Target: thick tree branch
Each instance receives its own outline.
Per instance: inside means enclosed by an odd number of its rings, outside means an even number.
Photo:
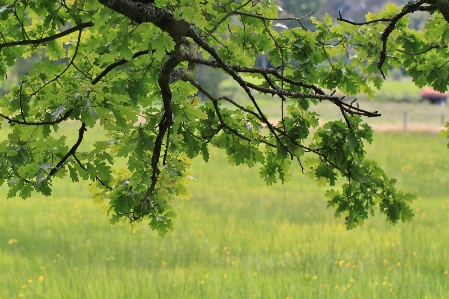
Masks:
[[[447,22],[449,23],[449,0],[426,0],[422,2],[433,5],[433,6],[435,10],[435,6],[440,11]]]
[[[158,83],[161,90],[162,99],[163,101],[164,113],[161,120],[158,125],[158,132],[153,149],[151,160],[151,182],[140,203],[141,211],[136,211],[136,219],[145,216],[148,212],[153,211],[152,205],[154,201],[153,196],[160,173],[159,164],[162,148],[164,138],[169,131],[173,123],[172,94],[170,87],[172,73],[182,60],[180,54],[182,50],[181,48],[182,42],[179,38],[174,50],[162,67],[158,79]]]
[[[187,36],[189,31],[192,30],[191,25],[187,22],[183,20],[178,20],[174,18],[172,14],[151,4],[138,3],[128,0],[97,0],[102,4],[138,23],[150,22],[169,34],[173,36]]]

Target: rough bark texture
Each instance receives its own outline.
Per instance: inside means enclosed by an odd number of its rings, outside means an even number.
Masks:
[[[428,1],[428,3],[433,4],[435,4],[438,8],[438,9],[443,15],[446,21],[449,23],[449,0],[431,0],[433,1]]]
[[[100,3],[138,23],[150,22],[163,30],[173,36],[186,36],[191,29],[191,27],[189,23],[183,20],[177,20],[168,12],[159,8],[158,8],[151,4],[146,4],[125,0],[99,0]]]

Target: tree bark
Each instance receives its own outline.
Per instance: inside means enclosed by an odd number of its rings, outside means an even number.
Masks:
[[[100,3],[138,23],[150,22],[171,35],[172,37],[177,36],[187,36],[190,30],[193,30],[190,24],[182,19],[180,20],[175,19],[172,14],[151,4],[145,4],[128,0],[98,0]]]
[[[438,9],[442,14],[446,21],[449,23],[449,0],[428,0],[424,3],[436,5]]]

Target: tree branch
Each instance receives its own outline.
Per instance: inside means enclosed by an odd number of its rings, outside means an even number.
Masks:
[[[70,156],[75,154],[84,137],[84,134],[86,130],[87,132],[86,126],[87,125],[83,122],[79,130],[78,138],[74,145],[72,147],[66,154],[57,164],[50,172],[47,178],[48,179],[54,175],[59,171]]]
[[[90,22],[85,22],[87,23],[82,23],[76,26],[64,31],[54,35],[39,39],[30,40],[26,40],[11,42],[0,44],[0,50],[3,48],[24,45],[37,45],[51,41],[62,37],[77,31],[81,31],[86,28],[94,26],[94,23]]]
[[[287,77],[286,77],[279,73],[278,68],[271,68],[245,67],[243,66],[226,64],[226,66],[237,72],[242,73],[251,73],[265,75],[272,75],[281,80],[292,85],[309,89],[311,89],[317,94],[321,95],[325,95],[325,92],[321,89],[314,85],[305,83],[300,81],[293,80]],[[221,64],[215,61],[206,60],[199,58],[192,57],[188,55],[185,55],[184,58],[187,61],[195,62],[195,63],[207,66],[214,68],[221,68]]]
[[[384,30],[381,35],[382,47],[378,57],[377,66],[380,72],[385,80],[385,75],[383,71],[382,72],[382,67],[385,62],[387,55],[387,45],[388,39],[390,35],[401,18],[408,14],[418,11],[431,11],[436,9],[438,6],[434,5],[423,6],[424,3],[433,4],[439,1],[443,1],[447,2],[447,0],[421,0],[417,1],[410,1],[405,5],[403,6],[402,11],[390,18],[385,18],[359,23],[354,22],[341,18],[341,13],[337,20],[359,26],[373,23],[378,22],[389,22],[388,26]]]
[[[105,76],[111,71],[115,68],[128,62],[130,62],[129,61],[125,59],[121,59],[109,65],[94,79],[93,79],[91,83],[94,85],[96,84]],[[138,57],[149,53],[149,50],[144,50],[135,53],[132,58],[134,59]]]
[[[79,166],[81,168],[85,171],[87,171],[87,169],[78,158],[76,155],[76,152],[72,153],[72,156],[75,160]],[[104,186],[106,188],[110,190],[113,190],[113,188],[109,186],[97,175],[95,176],[96,180],[100,182],[100,184]]]
[[[73,111],[73,109],[70,109],[60,118],[54,121],[49,121],[33,122],[29,122],[25,120],[23,121],[19,121],[12,118],[8,116],[6,116],[0,113],[0,117],[4,118],[6,120],[10,123],[15,124],[26,125],[31,126],[48,125],[52,125],[60,123],[68,119],[68,118],[71,114]]]
[[[178,64],[182,62],[182,59],[180,54],[182,50],[181,47],[182,42],[179,38],[175,48],[167,60],[162,67],[158,79],[158,83],[161,90],[162,100],[163,98],[164,113],[161,120],[158,125],[159,131],[156,138],[151,159],[151,164],[152,172],[150,185],[144,195],[140,202],[141,209],[140,214],[134,216],[141,217],[146,215],[145,211],[152,211],[152,209],[147,207],[153,203],[153,195],[155,191],[160,172],[159,166],[158,166],[162,150],[163,140],[166,134],[170,129],[173,123],[173,113],[171,104],[172,98],[172,93],[170,88],[171,78],[171,74]]]
[[[169,34],[173,36],[187,36],[192,29],[190,24],[184,20],[180,19],[180,20],[174,18],[172,14],[164,10],[157,7],[153,4],[146,4],[135,2],[128,0],[98,0],[100,3],[138,23],[150,22]]]

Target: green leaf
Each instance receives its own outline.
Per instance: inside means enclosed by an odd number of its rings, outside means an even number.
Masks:
[[[159,35],[161,36],[157,36],[152,42],[152,44],[154,51],[153,56],[156,60],[161,61],[162,59],[166,54],[166,53],[174,50],[175,43],[171,37],[167,35]]]
[[[134,232],[143,220],[162,236],[173,230],[174,211],[170,203],[176,198],[189,197],[190,159],[200,155],[207,163],[212,155],[211,147],[222,149],[228,157],[228,163],[245,167],[260,166],[259,176],[269,185],[290,180],[292,169],[297,168],[321,185],[337,217],[343,217],[347,229],[361,225],[377,208],[392,223],[410,220],[413,215],[410,203],[414,197],[397,189],[396,182],[366,156],[365,142],[373,142],[373,130],[366,122],[367,116],[373,116],[363,103],[344,102],[347,95],[374,97],[384,81],[381,72],[388,74],[391,69],[404,69],[418,86],[430,86],[439,91],[447,90],[449,25],[437,8],[422,30],[412,29],[407,13],[422,8],[408,3],[406,7],[389,4],[380,12],[367,14],[366,20],[385,20],[357,24],[335,20],[328,14],[301,20],[309,30],[285,20],[277,24],[279,8],[273,1],[221,1],[156,0],[153,4],[104,1],[7,1],[0,5],[1,56],[0,65],[2,95],[0,101],[4,138],[0,143],[0,181],[8,183],[8,196],[30,197],[34,191],[50,196],[54,177],[62,178],[68,174],[72,181],[89,180],[94,201],[109,215],[111,224],[127,225]],[[300,17],[318,7],[320,1],[289,7],[288,16]],[[318,115],[322,105],[337,113],[328,122],[328,117]],[[383,52],[387,56],[379,71],[379,57]],[[89,127],[88,131],[79,131],[79,122]]]

